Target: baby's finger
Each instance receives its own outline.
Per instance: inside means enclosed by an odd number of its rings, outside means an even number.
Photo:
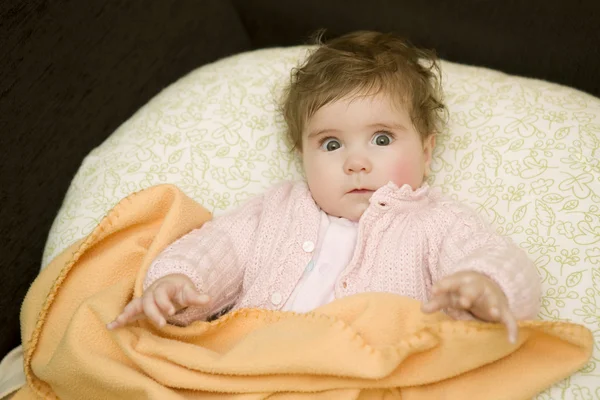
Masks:
[[[450,295],[443,293],[441,294],[433,295],[428,301],[422,304],[421,310],[426,313],[431,313],[442,310],[450,306]]]
[[[185,285],[183,287],[180,292],[179,300],[178,301],[182,307],[195,306],[202,306],[207,304],[210,300],[209,296],[199,293],[193,284]]]
[[[141,298],[136,298],[128,303],[121,313],[111,322],[106,326],[110,330],[115,329],[123,326],[135,320],[136,316],[142,315],[143,311],[142,302]]]
[[[458,300],[458,306],[463,309],[470,309],[474,304],[480,300],[484,293],[484,287],[479,282],[475,281],[464,281],[459,287],[457,292]]]
[[[150,320],[158,326],[161,327],[165,325],[166,321],[163,315],[159,309],[155,302],[154,296],[152,293],[148,293],[142,297],[144,313]]]
[[[154,299],[156,304],[160,311],[163,316],[166,315],[170,316],[174,315],[177,310],[175,306],[172,301],[168,291],[166,290],[160,290],[162,289],[159,285],[154,291]]]
[[[113,330],[124,326],[130,321],[125,319],[125,317],[121,313],[117,318],[106,325],[106,326],[108,330]]]
[[[518,325],[516,319],[510,310],[508,306],[504,306],[500,311],[500,319],[507,329],[509,342],[513,344],[516,343],[518,336]]]
[[[492,291],[489,288],[483,287],[482,288],[481,292],[477,299],[473,302],[472,310],[476,316],[489,322],[496,322],[500,321],[500,317],[501,315],[500,311],[501,305],[500,305],[498,296]]]
[[[450,299],[448,308],[452,308],[457,310],[464,309],[469,309],[469,307],[462,306],[464,302],[465,304],[465,298],[463,298],[460,294],[460,292],[451,292],[449,295]]]
[[[456,292],[461,288],[459,287],[465,283],[465,276],[459,273],[457,273],[445,277],[441,279],[434,284],[432,288],[432,293],[436,294],[439,293]]]

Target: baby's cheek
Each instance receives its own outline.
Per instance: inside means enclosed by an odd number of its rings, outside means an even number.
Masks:
[[[424,174],[424,167],[423,163],[416,159],[412,158],[405,158],[395,162],[392,168],[391,175],[391,180],[399,187],[405,184],[409,184],[414,189],[416,189],[422,185]]]

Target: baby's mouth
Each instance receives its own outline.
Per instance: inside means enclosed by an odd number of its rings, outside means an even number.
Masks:
[[[371,193],[374,191],[367,189],[354,189],[347,193],[354,194],[362,194]]]

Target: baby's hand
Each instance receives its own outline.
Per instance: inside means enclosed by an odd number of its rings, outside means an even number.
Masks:
[[[509,341],[514,344],[517,338],[518,330],[517,322],[508,305],[508,300],[499,286],[489,278],[481,273],[469,271],[461,271],[441,279],[433,285],[429,302],[422,305],[422,311],[428,313],[450,308],[468,311],[478,318],[488,322],[502,322],[507,328]]]
[[[172,274],[161,278],[148,287],[141,297],[134,299],[128,303],[121,314],[113,321],[106,325],[109,330],[115,329],[137,320],[145,318],[149,318],[152,322],[158,326],[164,326],[166,323],[166,318],[173,315],[178,311],[189,306],[202,306],[207,304],[210,300],[208,296],[197,291],[193,282],[187,276],[180,274]]]

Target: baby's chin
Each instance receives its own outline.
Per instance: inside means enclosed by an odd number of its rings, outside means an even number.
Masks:
[[[340,208],[328,214],[347,219],[354,222],[358,222],[365,211],[368,207],[368,204],[359,203],[357,204],[353,204],[349,206],[344,207],[340,207]]]

